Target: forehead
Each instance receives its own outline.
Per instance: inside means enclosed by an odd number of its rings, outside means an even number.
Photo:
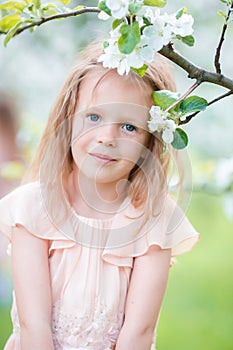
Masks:
[[[138,78],[130,76],[121,76],[115,71],[104,72],[98,72],[94,73],[92,72],[86,75],[79,88],[77,109],[82,110],[90,107],[95,106],[106,104],[119,103],[133,104],[150,108],[153,103],[152,96],[152,88],[148,86]]]

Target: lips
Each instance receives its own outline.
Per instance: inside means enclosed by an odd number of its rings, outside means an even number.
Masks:
[[[114,162],[118,159],[113,158],[110,156],[104,154],[94,153],[90,153],[88,154],[92,157],[98,162],[102,164],[106,164],[109,163]]]

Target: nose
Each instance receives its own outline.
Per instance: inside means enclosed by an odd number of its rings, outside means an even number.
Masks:
[[[103,144],[109,147],[116,147],[117,143],[116,124],[112,124],[105,124],[97,128],[97,143],[99,144]]]

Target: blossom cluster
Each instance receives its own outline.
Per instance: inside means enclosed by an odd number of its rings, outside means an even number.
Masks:
[[[189,96],[185,98],[181,99],[179,93],[175,93],[167,90],[161,90],[152,92],[152,97],[154,101],[155,105],[151,107],[150,112],[150,118],[148,122],[148,128],[151,133],[157,132],[161,135],[161,139],[165,146],[170,143],[175,149],[181,149],[186,147],[188,143],[188,137],[184,130],[179,127],[180,121],[186,117],[196,112],[203,111],[208,106],[208,102],[204,98],[197,96]]]
[[[114,19],[113,24],[113,28],[110,34],[110,38],[105,42],[104,53],[99,57],[99,61],[103,62],[103,66],[107,68],[116,68],[120,75],[128,74],[131,68],[142,69],[144,65],[152,61],[155,53],[161,50],[163,46],[174,41],[177,37],[185,42],[185,38],[190,38],[193,31],[193,17],[187,14],[185,8],[173,14],[161,14],[159,9],[156,5],[152,6],[144,5],[148,1],[138,0],[108,0],[100,2],[99,7],[105,9],[100,12],[99,19],[106,19],[110,17]],[[154,3],[163,3],[163,0],[158,0]]]
[[[164,113],[159,106],[152,106],[150,110],[150,119],[148,122],[148,127],[150,132],[152,133],[156,131],[161,134],[162,139],[164,142],[169,144],[173,142],[174,138],[174,133],[176,129],[177,126],[173,119],[169,119],[169,113]]]

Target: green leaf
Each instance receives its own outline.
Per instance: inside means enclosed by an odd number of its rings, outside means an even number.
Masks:
[[[41,8],[42,14],[44,17],[51,16],[56,14],[60,11],[59,10],[55,4],[51,3],[46,3],[48,4],[43,4],[45,5]]]
[[[163,143],[163,150],[161,154],[160,153],[160,158],[163,159],[166,153],[167,149],[167,145],[164,141]]]
[[[21,2],[15,1],[8,1],[8,2],[1,4],[0,5],[0,10],[4,10],[13,11],[18,12],[16,11],[22,12],[26,6],[26,4]]]
[[[191,47],[192,46],[194,45],[195,41],[194,37],[191,35],[183,37],[182,37],[178,35],[177,34],[177,38],[187,45]]]
[[[120,30],[121,36],[118,40],[118,46],[121,53],[125,54],[129,54],[133,51],[136,46],[140,41],[141,35],[140,37],[140,32],[139,23],[136,21],[129,25],[125,24],[121,26]]]
[[[111,15],[111,10],[107,7],[106,2],[107,1],[101,1],[98,6],[98,8],[102,11],[103,11],[109,15],[110,17]]]
[[[231,4],[231,0],[220,0],[220,1],[228,6],[232,5]]]
[[[84,6],[80,5],[77,6],[71,10],[75,11],[78,11],[84,8]]]
[[[152,24],[150,20],[146,17],[143,17],[143,24],[144,22],[145,26],[148,26]]]
[[[13,37],[18,28],[22,25],[22,21],[18,22],[8,31],[8,32],[4,40],[4,46],[6,47],[11,38]]]
[[[108,41],[104,41],[103,44],[103,49],[105,49],[109,46],[109,42]]]
[[[3,31],[7,31],[11,29],[17,23],[21,21],[21,18],[19,14],[13,14],[6,16],[1,19],[0,22],[0,29]]]
[[[65,5],[68,5],[69,4],[71,0],[55,0],[62,3]]]
[[[167,3],[167,1],[165,0],[144,0],[144,5],[149,6],[160,7],[164,7]]]
[[[158,91],[154,91],[152,94],[153,99],[156,105],[161,107],[160,108],[163,110],[165,110],[176,101],[177,101],[179,97],[179,93],[175,93],[167,90],[160,90]]]
[[[41,1],[39,0],[33,0],[33,3],[36,9],[39,9],[41,5]]]
[[[198,111],[202,111],[205,110],[208,105],[208,103],[205,99],[198,96],[191,96],[181,101],[180,105],[179,103],[179,108],[182,113],[187,114],[193,113]]]
[[[176,12],[176,18],[177,20],[182,17],[182,15],[187,13],[187,9],[188,8],[184,7],[180,9]]]
[[[225,19],[227,18],[227,14],[220,10],[217,11],[217,12],[219,16]]]
[[[174,148],[178,150],[182,149],[186,147],[188,143],[188,137],[186,133],[180,128],[176,128],[175,132],[174,133],[174,139],[172,143],[171,144],[173,147]]]
[[[115,19],[112,23],[112,28],[113,30],[117,28],[124,20],[122,19]]]
[[[140,77],[143,77],[148,67],[148,65],[144,64],[142,67],[138,68],[130,67],[132,71],[136,72]]]

